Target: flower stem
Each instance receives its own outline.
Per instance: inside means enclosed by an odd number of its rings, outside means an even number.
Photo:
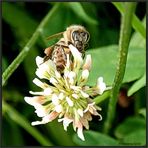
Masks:
[[[111,97],[109,101],[107,116],[107,118],[104,125],[104,132],[107,133],[108,133],[110,129],[115,116],[116,105],[118,97],[118,93],[124,76],[126,65],[128,49],[129,44],[130,40],[132,20],[134,12],[136,7],[136,3],[134,2],[125,2],[125,11],[122,15],[121,26],[120,34],[119,45],[119,59],[117,67],[116,73],[113,84],[112,88],[113,88],[111,92]]]
[[[8,67],[3,73],[2,76],[2,87],[5,84],[8,79],[16,69],[17,69],[21,62],[22,62],[29,52],[32,46],[34,45],[40,34],[43,30],[44,26],[46,25],[48,21],[53,15],[58,8],[59,7],[59,3],[57,3],[48,13],[42,21],[34,33],[31,38],[27,43],[20,53],[19,54]]]
[[[98,96],[92,100],[97,104],[98,104],[105,100],[106,99],[110,96],[110,90],[105,92],[102,94],[103,95]]]

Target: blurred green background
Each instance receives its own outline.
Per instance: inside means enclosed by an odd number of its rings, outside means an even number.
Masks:
[[[134,145],[145,145],[146,135],[145,136],[146,126],[146,99],[145,76],[145,53],[146,49],[145,44],[145,40],[139,32],[132,30],[131,40],[126,71],[122,86],[119,95],[116,117],[110,133],[106,135],[102,133],[102,130],[106,115],[108,104],[108,99],[99,104],[102,108],[102,112],[103,120],[100,122],[94,117],[90,124],[90,131],[85,132],[86,142],[81,142],[75,134],[71,125],[66,133],[64,130],[61,123],[54,121],[45,125],[33,127],[31,126],[31,122],[39,119],[34,112],[34,108],[25,103],[24,96],[30,96],[29,90],[37,91],[38,88],[31,81],[36,77],[35,74],[36,67],[35,58],[37,55],[44,57],[44,49],[50,45],[54,44],[57,40],[47,41],[46,37],[56,33],[64,31],[69,25],[78,24],[85,26],[90,33],[90,42],[85,54],[92,53],[93,65],[88,84],[90,85],[94,85],[98,76],[103,76],[107,85],[111,85],[115,74],[117,59],[118,61],[118,46],[121,15],[113,3],[107,2],[2,2],[2,73],[7,68],[23,48],[29,40],[42,20],[48,12],[51,13],[49,18],[34,46],[33,45],[27,56],[8,80],[2,90],[2,98],[4,101],[2,105],[2,146],[48,146],[52,145],[57,146],[105,145],[123,145],[127,143]],[[140,25],[146,27],[145,21],[146,9],[146,2],[138,2],[136,10],[136,14],[140,21]],[[122,2],[117,3],[122,6]]]

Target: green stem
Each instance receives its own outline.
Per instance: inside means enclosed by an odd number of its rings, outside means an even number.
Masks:
[[[131,30],[132,16],[133,18],[134,11],[136,7],[136,3],[134,2],[125,2],[125,9],[126,11],[122,14],[121,27],[119,43],[119,59],[117,67],[116,73],[113,84],[112,88],[113,88],[111,93],[111,97],[109,101],[107,116],[107,118],[105,122],[104,128],[104,132],[107,133],[108,133],[111,127],[111,125],[114,119],[115,115],[116,103],[117,103],[118,95],[119,90],[124,76],[126,64],[127,58],[128,48],[130,40]]]
[[[34,33],[31,38],[20,53],[19,54],[9,66],[3,73],[2,78],[2,87],[5,84],[8,79],[16,69],[17,69],[21,62],[22,62],[29,52],[32,46],[34,45],[40,34],[43,30],[44,27],[47,23],[51,16],[52,18],[53,14],[54,12],[55,14],[55,11],[59,8],[59,4],[60,3],[56,4],[55,5],[48,13],[42,21]]]
[[[3,104],[3,110],[6,111],[4,112],[8,114],[11,119],[23,128],[29,133],[43,146],[50,146],[54,145],[48,140],[50,139],[48,139],[43,135],[34,127],[31,126],[26,119],[22,116],[12,107],[3,101],[2,106]]]
[[[100,103],[106,99],[110,96],[110,91],[107,91],[103,93],[103,95],[99,96],[98,96],[92,100],[97,104],[99,104]]]
[[[142,23],[136,15],[134,15],[132,21],[132,25],[134,29],[138,32],[145,38],[146,38],[146,30]],[[124,12],[124,8],[121,2],[112,2],[114,6],[118,9],[118,10],[122,15]]]

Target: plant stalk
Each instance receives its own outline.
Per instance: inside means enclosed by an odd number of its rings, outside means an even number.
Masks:
[[[130,40],[132,24],[132,20],[136,6],[136,3],[134,2],[125,2],[124,6],[125,10],[121,17],[122,20],[121,21],[120,40],[119,38],[119,60],[117,66],[117,68],[113,84],[110,98],[108,107],[107,118],[104,125],[104,133],[108,133],[112,126],[113,121],[115,116],[116,106],[117,103],[119,90],[123,80],[126,66],[127,56],[128,52],[128,48]]]

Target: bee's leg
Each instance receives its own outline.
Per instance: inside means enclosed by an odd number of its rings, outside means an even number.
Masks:
[[[53,50],[53,46],[49,46],[51,47],[47,47],[44,52],[46,55],[46,56],[50,56]]]
[[[51,47],[47,47],[44,52],[46,54],[43,59],[43,63],[40,64],[42,64],[51,58],[52,50],[53,52],[53,46],[49,46]]]
[[[82,53],[82,57],[84,60],[85,56],[85,51],[83,51]]]
[[[88,42],[86,45],[85,43],[85,48],[86,50],[89,46]]]
[[[43,63],[50,59],[50,56],[44,56],[43,61]],[[41,64],[42,64],[42,63],[41,62]]]

